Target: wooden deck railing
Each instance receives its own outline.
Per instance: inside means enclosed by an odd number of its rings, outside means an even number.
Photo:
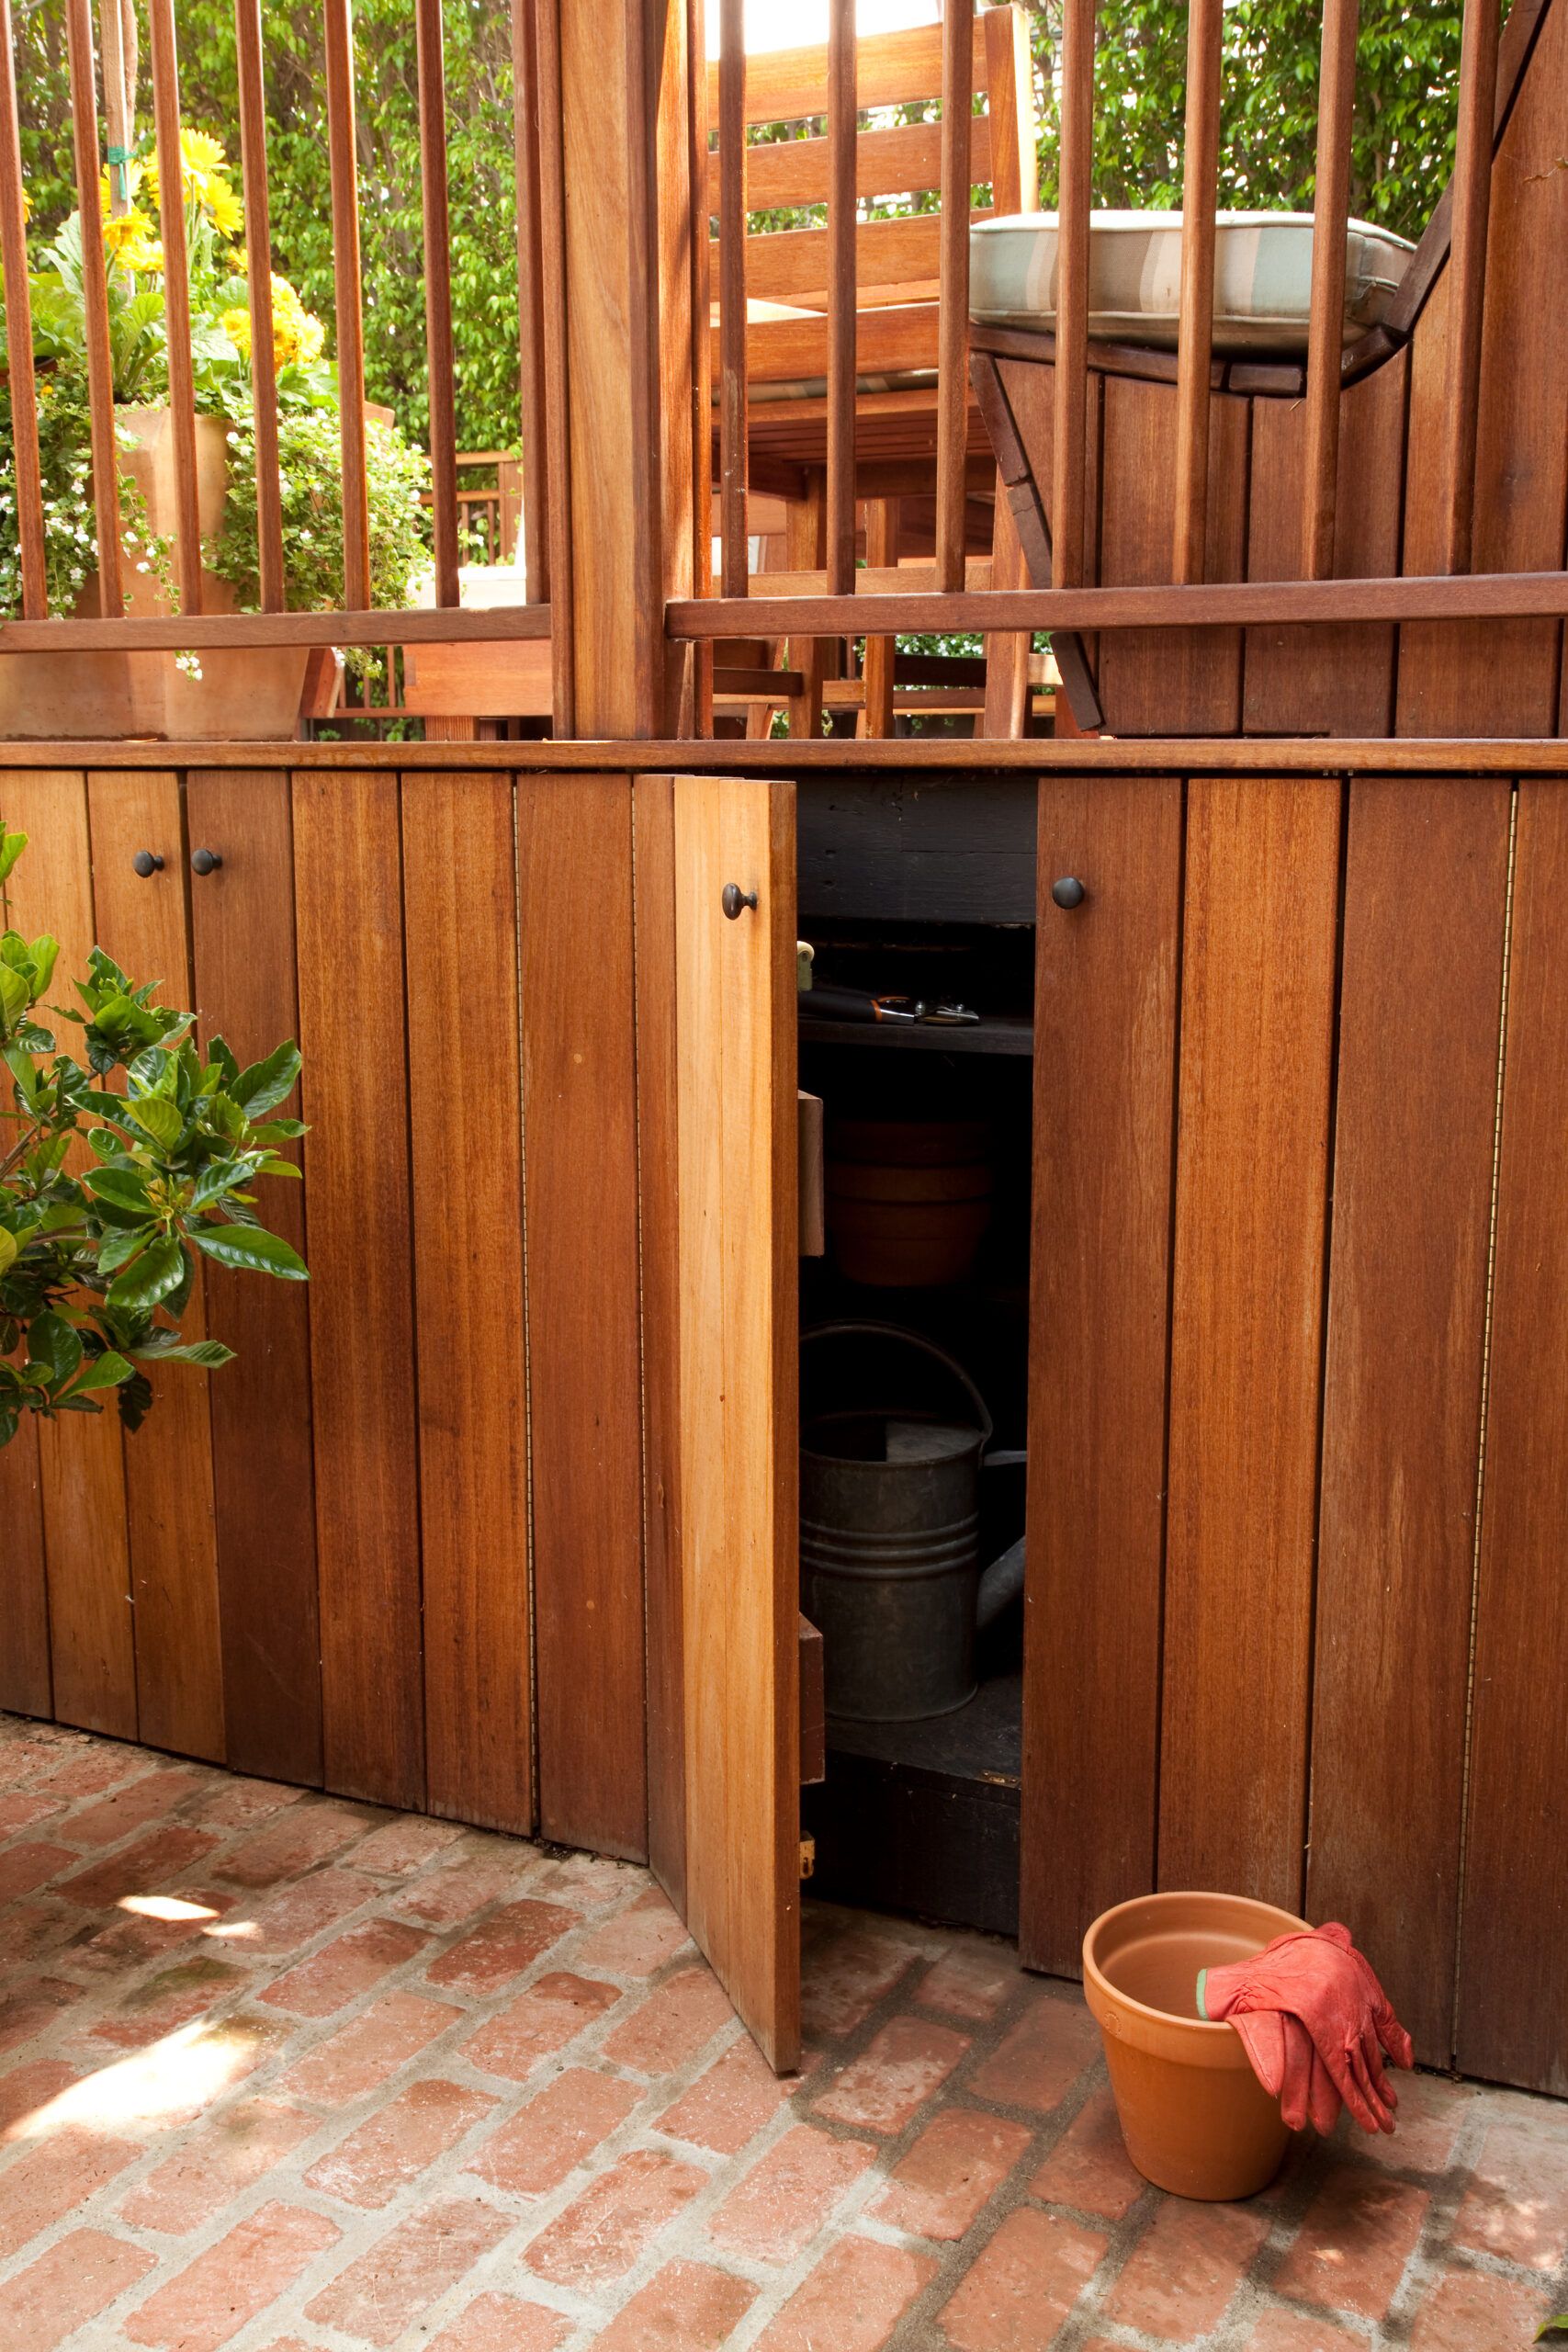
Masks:
[[[1176,356],[1146,369],[1177,384],[1168,585],[1094,587],[1085,498],[1094,354],[1088,336],[1096,0],[1065,0],[1060,59],[1059,276],[1054,352],[1050,586],[986,592],[971,587],[964,547],[969,478],[968,242],[972,172],[998,166],[993,122],[973,113],[993,14],[951,0],[940,28],[857,40],[852,0],[832,0],[826,53],[747,60],[740,0],[718,0],[717,69],[691,73],[693,147],[711,159],[716,237],[720,592],[671,601],[663,628],[677,642],[746,634],[753,587],[747,566],[750,206],[820,185],[825,193],[826,463],[818,593],[772,600],[768,634],[812,638],[936,629],[1127,629],[1135,628],[1564,613],[1563,573],[1470,575],[1476,545],[1476,475],[1493,149],[1506,91],[1495,0],[1464,0],[1454,183],[1377,350],[1396,349],[1439,269],[1447,267],[1448,334],[1441,436],[1441,566],[1404,579],[1336,580],[1345,251],[1358,0],[1323,0],[1311,320],[1306,361],[1292,377],[1305,407],[1297,580],[1224,585],[1206,580],[1212,408],[1233,376],[1213,354],[1221,0],[1191,0],[1189,22],[1180,316]],[[468,519],[478,514],[491,557],[501,539],[499,495],[462,486],[456,438],[444,58],[439,0],[416,0],[435,609],[375,611],[370,586],[354,31],[350,0],[323,0],[345,557],[341,607],[329,613],[286,610],[273,337],[263,19],[258,0],[236,0],[236,62],[258,462],[259,612],[203,614],[187,274],[181,209],[179,68],[175,0],[150,0],[151,49],[178,481],[177,616],[126,614],[107,292],[102,244],[84,238],[86,358],[101,610],[94,618],[51,614],[48,600],[10,0],[0,0],[0,255],[5,266],[23,616],[0,625],[0,650],[400,643],[547,636],[555,592],[558,671],[570,670],[572,548],[567,468],[565,175],[588,159],[563,133],[558,0],[513,0],[525,603],[504,611],[459,611],[457,574]],[[856,594],[856,372],[896,344],[897,302],[865,309],[862,112],[897,102],[935,74],[941,120],[897,129],[907,170],[939,180],[932,592]],[[102,157],[91,0],[65,0],[74,182],[85,221],[96,220]],[[784,121],[825,114],[826,137],[763,150],[748,144],[763,102]],[[705,321],[709,215],[700,197],[691,207],[694,296]],[[1507,37],[1520,54],[1549,0],[1516,0]],[[692,345],[699,447],[707,409],[700,333]],[[639,578],[635,549],[629,575],[657,632],[657,589]],[[626,0],[628,20],[651,32],[650,0]],[[700,0],[681,0],[700,58]],[[657,340],[657,322],[637,312],[627,337]],[[928,232],[924,220],[869,223],[874,231]]]

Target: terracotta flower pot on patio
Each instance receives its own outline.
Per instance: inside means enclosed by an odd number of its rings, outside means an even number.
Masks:
[[[1248,1958],[1275,1938],[1309,1924],[1269,1905],[1240,1897],[1197,1892],[1172,1892],[1134,1899],[1103,1913],[1089,1928],[1083,1946],[1085,1996],[1101,2031],[1116,2109],[1129,2156],[1140,2173],[1160,2188],[1194,2200],[1227,2200],[1257,2194],[1279,2171],[1291,2137],[1278,2106],[1256,2077],[1239,2036],[1228,2025],[1205,2022],[1196,2014],[1196,1981],[1201,1969]]]
[[[309,650],[285,647],[206,651],[199,656],[200,676],[192,674],[172,651],[60,651],[0,661],[0,738],[27,741],[67,736],[86,740],[266,741],[293,739],[298,728]],[[116,418],[135,444],[119,451],[121,470],[138,483],[151,529],[172,538],[176,521],[174,418],[169,407],[120,406]],[[226,486],[226,426],[220,418],[197,418],[197,506],[204,537],[220,526]],[[126,610],[131,615],[159,615],[172,608],[155,576],[126,567]],[[238,602],[230,583],[203,570],[203,605],[208,614],[234,611]],[[77,611],[97,614],[96,580],[85,586]]]

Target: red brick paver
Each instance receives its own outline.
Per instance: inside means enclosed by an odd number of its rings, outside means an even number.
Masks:
[[[806,2071],[775,2080],[663,1894],[634,1866],[290,1791],[0,1715],[0,2352],[1525,2352],[1541,2318],[1568,2307],[1568,2106],[1427,2075],[1402,2079],[1399,2132],[1302,2140],[1264,2194],[1238,2206],[1180,2204],[1143,2183],[1123,2151],[1093,2028],[1076,1988],[1024,1975],[1004,1942],[808,1905],[803,1932]],[[121,1905],[118,1890],[179,1900],[173,1918]]]

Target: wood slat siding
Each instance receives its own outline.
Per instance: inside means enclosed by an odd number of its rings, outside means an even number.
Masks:
[[[209,1266],[205,1271],[209,1327],[237,1354],[209,1383],[226,1761],[240,1771],[319,1786],[322,1777],[321,1693],[310,1350],[310,1288]],[[186,842],[214,850],[223,863],[189,887],[196,1012],[203,1045],[221,1033],[243,1067],[299,1033],[290,784],[287,772],[193,770],[186,783]],[[265,1187],[265,1218],[311,1262],[303,1187],[284,1178]],[[279,1111],[300,1116],[298,1089]],[[299,1165],[302,1147],[290,1142],[285,1151]]]
[[[1557,4],[1548,10],[1494,164],[1477,445],[1472,569],[1553,570],[1562,566],[1568,485],[1568,435],[1563,429],[1564,316],[1568,314],[1568,175],[1561,167],[1563,120],[1568,119],[1568,7]],[[1466,627],[1408,626],[1400,631],[1398,732],[1408,735],[1439,734],[1451,723],[1477,735],[1551,735],[1556,728],[1562,630],[1554,621],[1518,621]],[[1414,339],[1404,563],[1405,573],[1443,567],[1447,353],[1451,332],[1450,272],[1444,271]]]
[[[425,1798],[418,1494],[401,866],[397,776],[367,769],[331,779],[302,772],[292,783],[299,997],[311,1274],[310,1332],[325,1784],[335,1791],[388,1804],[420,1808]]]
[[[513,784],[507,777],[456,774],[412,778],[403,785],[404,911],[408,949],[409,1106],[412,1136],[424,1657],[426,1803],[431,1812],[526,1835],[533,1826],[528,1581],[522,1139]]]
[[[1100,460],[1101,503],[1098,577],[1101,585],[1151,584],[1170,579],[1170,489],[1176,459],[1177,412],[1170,388],[1110,377],[1104,383]],[[1114,733],[1231,734],[1240,729],[1242,633],[1233,628],[1108,631],[1100,644],[1099,675],[1109,726]],[[1244,571],[1248,404],[1226,400],[1211,406],[1205,577],[1210,582],[1239,580]]]
[[[38,1438],[49,1588],[49,1629],[54,1715],[58,1721],[129,1740],[137,1737],[138,1715],[124,1464],[118,1418],[112,1409],[98,1417],[71,1416],[39,1426]],[[81,773],[25,771],[6,778],[4,807],[10,829],[28,832],[30,842],[8,884],[14,925],[29,936],[48,930],[60,939],[60,973],[84,972],[95,935],[85,777]],[[72,1030],[62,1023],[62,1050],[71,1051]]]
[[[1189,786],[1170,1388],[1168,1498],[1158,1877],[1163,1887],[1219,1886],[1296,1909],[1302,1894],[1307,1758],[1307,1713],[1338,883],[1340,784],[1302,781],[1282,794],[1263,782],[1196,779]]]
[[[1184,789],[1179,780],[1047,778],[1040,786],[1035,1030],[1034,1177],[1031,1313],[1029,1577],[1026,1614],[1021,1956],[1026,1965],[1076,1975],[1083,1932],[1100,1910],[1155,1884],[1174,1080]],[[1055,908],[1049,888],[1063,874],[1081,878],[1089,895],[1076,910]]]
[[[1343,1919],[1377,1962],[1393,2005],[1426,2062],[1446,2065],[1450,2055],[1477,1472],[1511,802],[1508,784],[1436,782],[1404,787],[1366,778],[1349,789],[1314,1690],[1309,1917]]]
[[[150,1369],[155,1407],[141,1429],[125,1436],[125,1479],[133,1596],[139,1736],[150,1744],[217,1761],[225,1755],[219,1617],[219,1589],[207,1373],[184,1365]],[[92,773],[87,780],[97,942],[139,984],[153,980],[160,1002],[189,1011],[193,1003],[180,785],[175,772]],[[192,1339],[207,1336],[204,1276],[198,1266],[183,1327]],[[131,861],[142,847],[163,856],[164,869],[142,880]]]
[[[1379,734],[1393,727],[1394,628],[1359,622],[1322,627],[1252,628],[1246,633],[1243,729],[1247,733]],[[1404,353],[1341,395],[1341,421],[1337,437],[1337,520],[1333,541],[1333,577],[1387,576],[1399,569],[1401,478],[1409,360]],[[1248,577],[1255,579],[1294,578],[1303,571],[1300,509],[1304,489],[1306,411],[1294,401],[1257,400],[1252,406],[1248,506]]]
[[[647,1660],[648,1841],[649,1864],[679,1909],[685,1906],[685,1768],[682,1704],[684,1667],[680,1458],[680,1345],[679,1192],[675,991],[675,862],[673,780],[642,775],[633,785],[637,1054],[643,1380],[643,1523]]]
[[[6,1568],[0,1582],[0,1709],[47,1719],[52,1712],[45,1539],[38,1429],[26,1420],[7,1445],[0,1448],[0,1526],[6,1532]]]
[[[1457,2063],[1467,2072],[1568,2096],[1568,1973],[1562,1962],[1568,1919],[1568,1747],[1562,1729],[1563,1657],[1568,1656],[1568,1224],[1562,1216],[1568,1109],[1568,799],[1560,788],[1527,781],[1519,786],[1492,1315],[1489,1396],[1473,1677],[1473,1713],[1458,2002]]]
[[[648,1852],[641,1527],[638,1274],[630,779],[621,775],[567,780],[520,775],[517,803],[529,1353],[540,1830],[547,1837],[640,1860]]]

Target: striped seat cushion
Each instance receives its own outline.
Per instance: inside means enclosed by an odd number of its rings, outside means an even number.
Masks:
[[[1213,348],[1220,353],[1298,354],[1307,347],[1314,226],[1311,214],[1221,212],[1216,220]],[[1098,211],[1091,216],[1089,334],[1091,340],[1172,349],[1178,342],[1181,232],[1179,211]],[[1049,212],[980,220],[971,228],[971,315],[988,323],[1038,328],[1055,323],[1058,216]],[[1354,220],[1348,224],[1343,340],[1348,344],[1384,316],[1415,247],[1386,231]]]

